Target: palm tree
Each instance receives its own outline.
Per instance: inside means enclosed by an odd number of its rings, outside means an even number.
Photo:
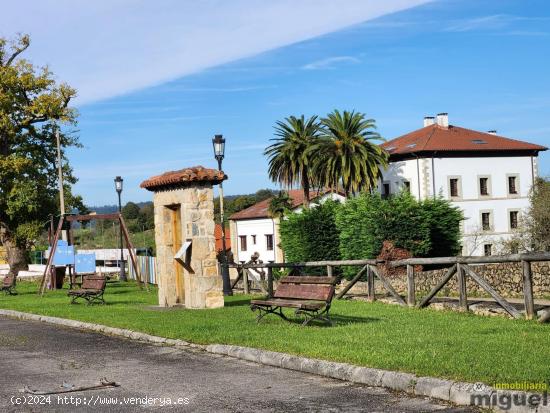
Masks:
[[[320,125],[317,119],[317,116],[313,116],[306,120],[303,114],[301,117],[290,116],[283,121],[276,121],[275,134],[276,138],[270,140],[275,142],[267,147],[264,153],[269,159],[269,165],[268,172],[270,179],[287,187],[291,187],[295,184],[300,185],[304,193],[304,207],[309,207],[309,197],[310,187],[312,183],[309,167],[311,160],[309,156],[311,147],[318,140],[320,129]]]
[[[341,113],[336,109],[325,118],[321,119],[322,133],[317,143],[310,149],[311,157],[314,161],[312,165],[312,172],[319,180],[321,185],[329,188],[336,189],[341,186],[347,197],[362,190],[369,191],[376,186],[378,178],[381,174],[381,168],[387,167],[388,161],[388,153],[378,145],[371,141],[376,140],[383,140],[375,130],[376,126],[374,119],[367,119],[363,113],[345,111]]]
[[[287,192],[282,191],[271,199],[268,207],[268,211],[269,215],[273,218],[281,218],[292,210],[292,201],[290,197]]]

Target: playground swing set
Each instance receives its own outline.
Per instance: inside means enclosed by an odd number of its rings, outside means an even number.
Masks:
[[[140,288],[144,288],[136,257],[134,248],[130,239],[128,230],[121,213],[112,213],[110,214],[66,215],[61,215],[54,235],[50,237],[50,250],[43,276],[42,276],[38,293],[39,295],[43,296],[47,286],[56,282],[52,273],[54,268],[56,257],[65,255],[66,260],[65,263],[69,268],[70,290],[69,295],[73,297],[72,303],[78,298],[84,298],[90,304],[96,302],[103,302],[103,291],[105,287],[104,278],[95,274],[95,254],[75,254],[74,247],[74,241],[72,225],[73,222],[84,222],[96,220],[101,220],[114,221],[119,223],[124,240],[126,248],[136,275],[136,280]],[[65,223],[68,223],[68,242],[64,242],[60,238]],[[77,275],[82,275],[82,284],[79,290],[72,290]],[[53,220],[50,232],[53,233]],[[103,278],[103,282],[99,282],[99,278]],[[85,269],[79,272],[79,267]],[[148,291],[148,286],[146,282],[145,287]],[[102,288],[98,288],[100,284]]]

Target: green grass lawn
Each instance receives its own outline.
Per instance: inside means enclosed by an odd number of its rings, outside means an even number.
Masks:
[[[335,301],[331,310],[336,325],[332,327],[317,325],[303,327],[297,323],[288,323],[275,316],[266,316],[259,325],[248,306],[250,297],[239,295],[227,298],[225,309],[195,310],[176,309],[164,311],[148,308],[157,304],[156,290],[141,291],[132,283],[109,283],[105,295],[107,306],[70,305],[66,290],[46,292],[43,298],[36,295],[37,284],[21,282],[17,285],[19,296],[0,296],[0,307],[39,314],[74,319],[141,331],[146,333],[203,344],[214,343],[241,345],[372,367],[468,381],[482,381],[486,383],[523,381],[546,382],[550,379],[550,326],[527,321],[484,317],[468,314],[411,309],[385,304],[354,301]]]

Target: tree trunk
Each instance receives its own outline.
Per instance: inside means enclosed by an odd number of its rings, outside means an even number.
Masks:
[[[302,173],[302,185],[304,196],[304,200],[303,204],[304,208],[309,208],[310,202],[310,194],[309,177],[309,173],[307,168],[303,168]]]
[[[11,240],[7,240],[3,243],[6,249],[8,265],[9,265],[9,271],[8,276],[14,276],[14,286],[16,281],[19,271],[23,271],[28,270],[28,258],[27,251],[23,248],[19,247],[16,243]]]

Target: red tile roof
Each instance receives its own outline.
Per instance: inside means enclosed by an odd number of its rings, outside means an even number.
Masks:
[[[272,198],[268,198],[234,214],[230,218],[231,220],[235,220],[259,218],[269,218],[268,210],[270,202]],[[288,194],[292,201],[292,209],[296,209],[302,205],[304,201],[304,195],[302,189],[298,190],[288,190]],[[323,191],[319,192],[315,191],[310,191],[310,201],[326,193],[328,191]]]
[[[152,191],[189,182],[207,182],[217,184],[228,178],[223,172],[215,169],[204,168],[203,166],[196,166],[176,171],[170,171],[160,175],[149,178],[141,183],[140,187]]]
[[[472,130],[456,126],[450,125],[446,128],[435,124],[414,131],[391,140],[382,144],[382,147],[388,151],[391,155],[401,155],[422,152],[475,151],[473,152],[486,151],[543,151],[547,149],[546,147],[487,133]]]

